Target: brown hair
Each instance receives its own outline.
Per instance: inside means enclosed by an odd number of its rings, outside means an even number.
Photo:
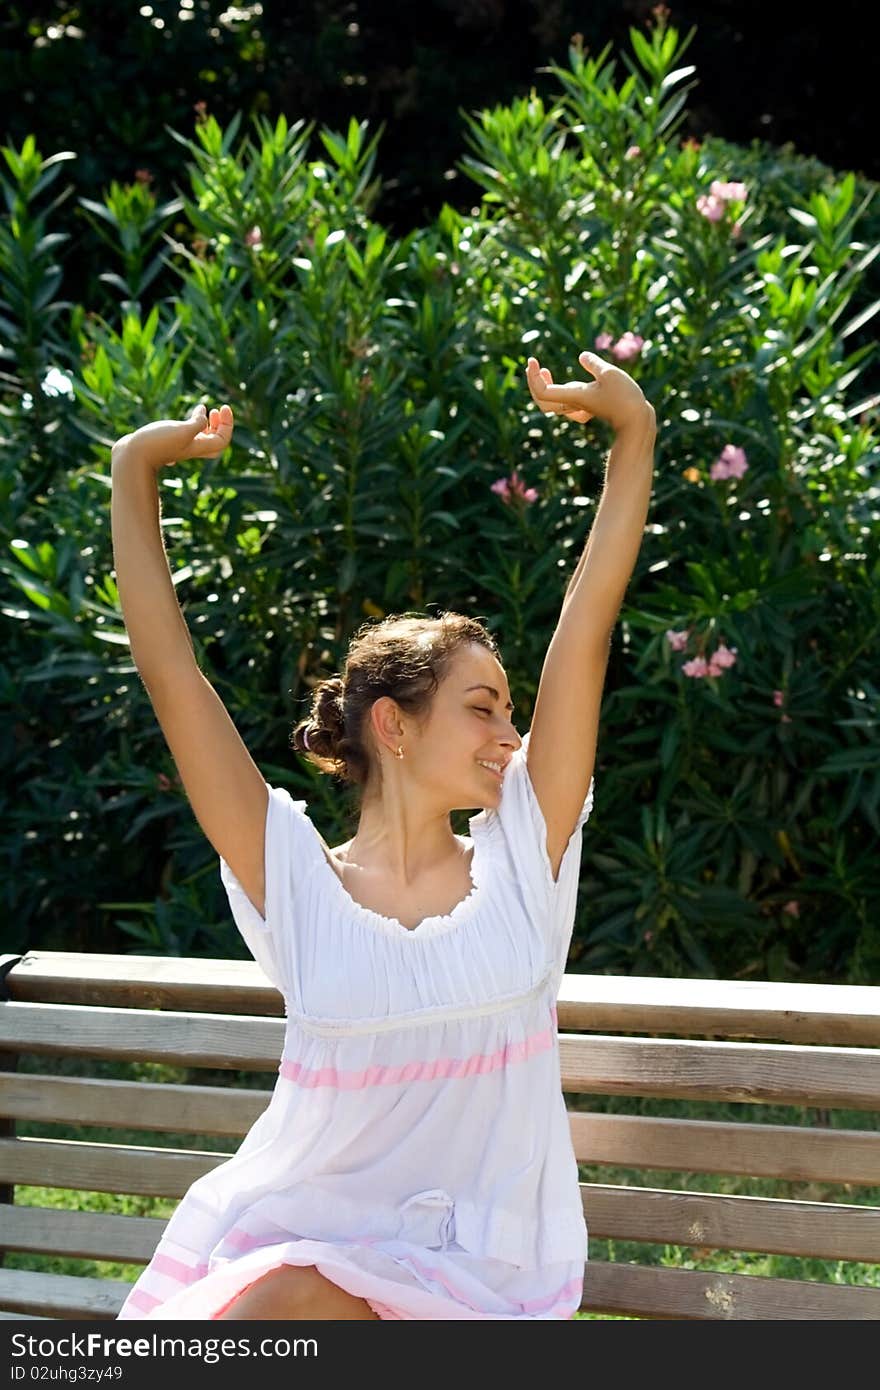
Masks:
[[[498,648],[490,632],[479,621],[454,612],[444,612],[435,617],[390,614],[379,622],[370,621],[360,626],[351,639],[342,674],[322,680],[313,688],[311,713],[293,727],[289,744],[320,770],[341,777],[345,782],[365,788],[375,756],[363,737],[371,706],[381,696],[389,696],[420,725],[428,718],[434,694],[449,671],[456,652],[465,645],[476,641],[501,660]]]

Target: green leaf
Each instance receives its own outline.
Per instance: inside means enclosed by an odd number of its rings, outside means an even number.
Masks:
[[[840,330],[838,335],[842,340],[857,331],[875,315],[880,307],[880,299],[877,299],[863,309]]]

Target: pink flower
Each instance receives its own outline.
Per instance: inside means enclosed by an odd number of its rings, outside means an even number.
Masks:
[[[703,657],[696,657],[682,665],[682,671],[686,676],[694,678],[702,678],[709,674],[708,664]]]
[[[733,646],[726,646],[723,641],[719,643],[709,660],[719,666],[724,670],[728,666],[734,666],[737,661],[737,653],[738,649]]]
[[[606,332],[599,335],[595,338],[594,343],[597,350],[602,351],[606,351],[611,345],[613,341],[612,335]]]
[[[255,224],[246,234],[244,239],[246,247],[258,247],[262,246],[262,232],[260,226]]]
[[[748,467],[744,450],[731,444],[727,444],[722,451],[720,458],[726,464],[728,471],[728,476],[739,478],[743,476]]]
[[[626,361],[630,360],[638,355],[644,343],[644,338],[627,330],[621,337],[611,350],[614,357],[619,361]]]
[[[719,459],[714,462],[710,469],[710,478],[714,480],[724,480],[732,477],[740,479],[748,468],[745,453],[743,449],[728,443],[722,451]]]
[[[723,670],[735,664],[737,648],[730,649],[724,644],[720,644],[709,660],[708,674],[712,676],[718,676],[722,674]]]
[[[670,629],[665,632],[665,636],[669,644],[673,651],[678,652],[685,649],[690,635],[689,630],[685,630],[677,631]]]
[[[800,917],[800,908],[797,900],[791,900],[783,905],[783,912],[796,917]]]
[[[715,179],[710,188],[710,196],[726,201],[737,201],[744,202],[748,196],[746,186],[741,182],[725,182]]]
[[[698,211],[709,220],[713,222],[719,221],[723,216],[725,206],[724,201],[710,195],[701,195],[697,200],[696,206]]]
[[[159,790],[163,791],[167,791],[171,789],[172,784],[169,778],[163,773],[158,773],[156,784]]]
[[[513,499],[520,498],[527,503],[531,503],[537,500],[538,496],[537,490],[533,488],[526,488],[515,468],[509,478],[500,478],[490,486],[490,490],[500,496],[505,503],[509,505]]]
[[[776,707],[781,707],[784,700],[784,695],[782,690],[774,690],[773,695],[773,702]]]
[[[627,149],[624,157],[629,160],[637,157],[641,152],[640,145],[634,144]]]

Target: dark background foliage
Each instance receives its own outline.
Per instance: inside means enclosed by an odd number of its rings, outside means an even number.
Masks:
[[[383,185],[374,216],[397,236],[433,220],[445,201],[464,212],[475,202],[473,187],[457,167],[463,144],[462,110],[472,112],[535,90],[545,97],[555,84],[541,68],[549,62],[564,62],[572,34],[581,33],[589,52],[627,48],[629,27],[646,28],[654,7],[651,0],[427,0],[411,5],[392,0],[312,0],[308,4],[273,0],[233,6],[218,0],[156,0],[140,7],[136,0],[16,0],[3,6],[0,22],[0,132],[18,145],[32,132],[41,151],[76,150],[78,193],[96,199],[113,179],[128,183],[139,169],[150,170],[159,199],[172,197],[183,180],[180,151],[164,128],[189,129],[201,100],[224,126],[237,111],[343,127],[351,116],[382,130],[377,171]],[[670,6],[670,21],[682,35],[697,30],[685,61],[696,65],[699,84],[690,96],[681,138],[716,135],[745,146],[754,140],[796,149],[836,168],[878,177],[877,146],[861,95],[872,83],[873,48],[865,31],[871,7],[845,0],[830,15],[799,5],[752,0],[691,1]],[[71,202],[67,216],[80,232],[66,286],[74,298],[91,301],[90,284],[100,271],[94,243],[83,235],[82,215]]]

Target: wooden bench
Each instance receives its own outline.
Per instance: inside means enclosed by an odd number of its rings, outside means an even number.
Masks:
[[[880,1107],[880,988],[594,976],[566,975],[558,1004],[563,1081],[579,1163],[683,1174],[726,1174],[810,1184],[811,1201],[653,1188],[610,1182],[581,1184],[591,1243],[601,1238],[695,1247],[701,1260],[711,1251],[765,1252],[843,1261],[853,1282],[860,1262],[880,1262],[880,1208],[858,1200],[859,1187],[880,1187],[880,1131],[829,1127],[829,1109],[866,1112]],[[0,1250],[146,1264],[166,1221],[101,1212],[63,1211],[13,1203],[15,1185],[180,1198],[194,1179],[225,1159],[216,1152],[161,1146],[161,1135],[242,1136],[265,1107],[277,1069],[284,1029],[282,999],[253,962],[36,952],[2,961],[6,997],[0,1005],[0,1204]],[[582,1309],[657,1319],[879,1319],[880,1287],[715,1272],[590,1258]],[[0,1317],[113,1318],[130,1286],[123,1281],[0,1267]],[[591,1098],[605,1096],[698,1100],[818,1108],[816,1125],[591,1112]],[[46,1073],[45,1058],[76,1059],[90,1058],[266,1074],[266,1089],[162,1083]],[[28,1137],[33,1123],[143,1130],[144,1145]]]

